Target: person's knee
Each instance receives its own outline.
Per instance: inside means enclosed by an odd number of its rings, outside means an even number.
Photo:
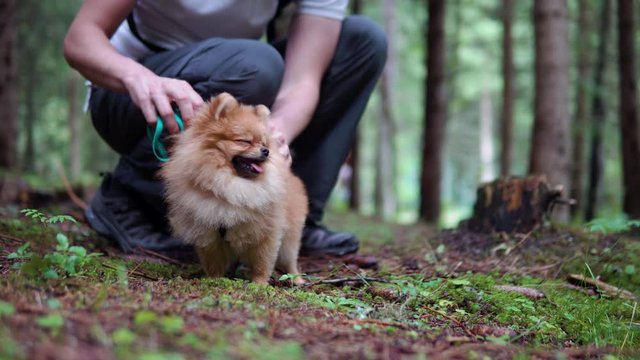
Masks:
[[[387,37],[382,28],[376,23],[367,17],[360,15],[354,15],[346,18],[343,22],[342,27],[341,40],[346,42],[348,49],[358,49],[365,54],[360,54],[361,58],[368,58],[367,65],[372,73],[379,73],[384,66],[387,54]]]
[[[271,106],[274,101],[281,84],[284,71],[284,62],[282,56],[270,45],[263,43],[259,43],[259,45],[255,45],[248,49],[245,59],[249,64],[249,67],[255,71],[252,80],[248,82],[243,102],[254,105],[261,104]]]
[[[211,62],[210,69],[192,69],[191,72],[195,71],[202,74],[194,76],[198,78],[206,73],[208,75],[195,81],[190,75],[190,80],[195,83],[194,87],[204,98],[224,91],[232,94],[242,102],[248,104],[264,104],[271,107],[281,83],[284,70],[284,63],[282,57],[272,46],[258,41],[241,39],[227,40],[222,44],[218,44],[219,39],[211,39],[211,46],[204,42],[197,60],[193,61],[200,67],[207,67],[207,57],[222,57],[221,61]]]

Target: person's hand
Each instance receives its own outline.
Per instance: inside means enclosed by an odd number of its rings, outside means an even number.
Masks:
[[[148,73],[138,74],[124,78],[124,85],[133,101],[142,111],[146,120],[149,125],[155,125],[158,115],[162,118],[167,130],[172,134],[180,131],[177,123],[174,117],[174,112],[170,103],[175,103],[178,107],[185,126],[188,127],[197,110],[204,102],[200,95],[186,81],[158,76],[149,71]]]
[[[288,166],[291,166],[292,162],[292,159],[289,146],[288,145],[284,134],[271,120],[268,124],[268,127],[278,147],[278,151],[280,155],[284,158]]]

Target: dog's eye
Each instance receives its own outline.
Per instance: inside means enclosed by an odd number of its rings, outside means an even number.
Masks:
[[[234,140],[238,143],[246,145],[251,145],[252,143],[252,141],[251,140],[243,139],[236,139],[238,140]]]

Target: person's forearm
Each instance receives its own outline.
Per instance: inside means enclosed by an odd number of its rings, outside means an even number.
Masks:
[[[286,143],[290,144],[304,129],[308,124],[316,108],[319,97],[319,86],[313,83],[308,82],[306,83],[299,83],[293,84],[280,91],[272,108],[273,117],[277,118],[279,123],[278,126],[285,137]]]
[[[293,18],[287,46],[285,61],[285,70],[282,84],[272,108],[272,119],[274,119],[275,125],[283,134],[287,143],[291,143],[304,129],[308,124],[318,104],[321,83],[323,75],[334,55],[341,27],[341,21],[309,15],[300,15]]]
[[[184,80],[162,77],[157,75],[139,63],[117,52],[108,39],[116,30],[119,25],[132,10],[136,0],[85,0],[78,14],[71,25],[64,42],[64,54],[69,64],[95,84],[117,92],[126,92],[142,112],[147,123],[155,124],[160,115],[170,133],[178,132],[179,128],[174,115],[173,104],[177,105],[186,126],[188,126],[196,111],[203,103],[201,96]]]
[[[122,92],[126,91],[125,79],[136,74],[146,74],[148,70],[133,60],[119,54],[109,41],[109,37],[113,34],[119,25],[135,5],[135,0],[111,0],[107,3],[100,0],[85,0],[76,17],[72,23],[64,40],[64,55],[69,64],[94,83],[112,90]]]
[[[65,38],[64,49],[65,57],[71,66],[77,70],[86,78],[95,84],[115,91],[122,92],[126,91],[125,81],[129,77],[135,76],[136,74],[149,72],[149,70],[135,61],[120,54],[113,48],[104,34],[99,29],[85,29],[84,33],[72,32]]]

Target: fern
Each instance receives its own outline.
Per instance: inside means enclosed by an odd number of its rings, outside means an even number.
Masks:
[[[46,224],[44,225],[62,223],[66,221],[77,224],[77,220],[69,215],[61,215],[47,216],[38,210],[36,209],[24,209],[19,212],[33,220]]]
[[[48,218],[41,212],[39,210],[35,209],[24,209],[20,211],[20,212],[26,216],[34,220],[38,221],[42,223],[46,223]]]
[[[628,231],[634,228],[640,228],[640,220],[630,220],[623,216],[611,218],[601,218],[595,219],[587,223],[586,226],[590,232],[600,232],[604,234],[611,233],[615,233]]]

